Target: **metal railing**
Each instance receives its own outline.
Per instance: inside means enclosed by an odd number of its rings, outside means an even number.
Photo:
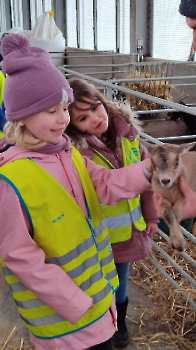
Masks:
[[[88,80],[100,85],[101,85],[107,88],[107,96],[108,98],[112,98],[112,93],[113,89],[141,98],[145,99],[152,102],[157,103],[161,105],[166,106],[170,108],[170,112],[172,110],[179,110],[183,112],[191,114],[196,116],[196,108],[192,107],[185,106],[171,101],[166,100],[150,95],[132,90],[118,85],[114,85],[114,81],[117,81],[117,79],[115,80],[104,81],[85,74],[74,71],[64,67],[65,66],[58,66],[59,70],[63,71],[70,74],[77,76],[80,78]],[[181,139],[196,139],[195,135],[183,135],[185,136],[164,137],[158,139],[165,141],[172,141]],[[163,109],[162,112],[166,112],[166,109]],[[161,78],[162,80],[166,78]],[[145,111],[140,111],[141,113]],[[122,79],[119,80],[122,81]]]
[[[108,74],[116,74],[116,73],[118,74],[125,73],[125,71],[118,70],[114,70],[112,71],[108,71],[92,72],[86,72],[81,74],[90,75],[99,75],[103,74],[101,75],[105,74],[103,75]],[[74,74],[66,74],[69,75],[76,75]]]
[[[131,82],[146,82],[157,81],[174,80],[191,79],[196,79],[196,75],[193,75],[189,76],[171,76],[153,77],[149,77],[143,78],[145,77],[137,78],[133,78],[129,79],[125,78],[126,79],[113,79],[110,81],[114,84],[118,83]]]
[[[113,83],[95,78],[69,69],[63,66],[59,66],[58,69],[64,72],[80,77],[80,78],[88,80],[111,89],[112,90],[114,89],[137,97],[165,106],[179,110],[194,115],[196,115],[196,108],[189,107],[181,105],[177,103],[170,101],[164,100],[160,98],[143,93],[135,91],[132,90],[121,86],[115,85]]]
[[[104,54],[102,53],[98,54],[94,54],[91,52],[90,51],[87,55],[85,51],[84,54],[78,55],[77,54],[78,51],[65,51],[65,56],[61,56],[64,58],[83,58],[106,57],[114,58],[117,57],[127,57],[131,58],[135,56],[137,57],[138,55],[138,53],[125,54],[121,53],[112,53]],[[52,52],[51,58],[58,58],[58,56],[53,56],[53,54]],[[72,56],[69,55],[69,53],[76,53],[76,55]]]

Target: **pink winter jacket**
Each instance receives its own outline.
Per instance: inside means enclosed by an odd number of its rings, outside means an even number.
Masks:
[[[0,140],[0,149],[2,149],[7,143],[5,137],[1,139]]]
[[[138,133],[136,129],[132,126],[128,125],[123,119],[117,116],[113,118],[114,126],[116,127],[118,139],[117,142],[117,149],[116,154],[112,151],[107,148],[97,137],[90,135],[86,134],[83,140],[83,148],[82,155],[93,159],[93,148],[100,152],[104,157],[108,159],[111,164],[116,168],[120,168],[124,166],[123,161],[121,143],[121,138],[125,137],[133,142]],[[130,241],[128,242],[117,244],[112,245],[115,263],[127,262],[131,262],[139,260],[144,258],[150,253],[151,249],[151,243],[146,231],[140,232],[133,226],[132,237]],[[155,210],[152,196],[153,192],[151,188],[141,194],[141,202],[142,212],[146,223],[158,223],[159,221],[156,210]],[[141,161],[150,158],[147,149],[140,143],[140,149]],[[136,175],[133,167],[133,172],[131,175],[130,180],[132,183],[132,176],[134,177]],[[138,182],[140,181],[140,177],[138,173]]]
[[[30,224],[22,208],[18,198],[11,186],[4,180],[0,178],[0,206],[1,210],[0,221],[0,254],[4,262],[11,271],[18,277],[21,282],[46,304],[51,306],[57,313],[74,324],[88,309],[92,303],[92,299],[76,285],[73,281],[59,266],[52,264],[45,264],[45,256],[43,251],[29,235]],[[145,191],[150,190],[151,186],[144,173],[144,161],[121,169],[107,171],[106,168],[96,165],[88,158],[84,157],[84,162],[88,170],[100,201],[106,204],[113,205],[125,198],[132,198]],[[77,171],[72,161],[72,150],[69,148],[69,152],[61,151],[57,154],[48,155],[31,151],[22,151],[13,146],[5,152],[0,154],[0,166],[8,162],[27,157],[31,158],[38,164],[51,174],[66,190],[74,199],[87,216],[84,197],[82,188]],[[81,330],[68,335],[53,339],[41,339],[37,338],[31,334],[31,340],[37,350],[52,350],[56,349],[61,350],[80,350],[104,341],[110,338],[116,330],[115,313],[115,302],[113,299],[112,308],[112,314],[108,311],[102,318],[89,326]]]

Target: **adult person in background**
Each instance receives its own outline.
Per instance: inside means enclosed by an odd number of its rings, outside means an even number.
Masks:
[[[193,29],[193,48],[196,52],[196,0],[181,0],[180,6],[179,7],[179,11],[182,15],[186,17],[186,21],[188,26],[192,29]],[[186,200],[186,203],[183,209],[183,213],[182,220],[187,218],[196,217],[196,192],[192,191],[186,183],[183,177],[182,176],[179,180],[179,186],[185,196]],[[158,195],[154,193],[154,201],[158,214],[159,217],[162,217],[162,210],[163,198],[159,197],[158,196]]]
[[[182,15],[186,17],[186,21],[188,26],[192,29],[193,29],[193,48],[196,52],[196,1],[194,0],[181,0],[180,6],[179,7],[179,11]]]

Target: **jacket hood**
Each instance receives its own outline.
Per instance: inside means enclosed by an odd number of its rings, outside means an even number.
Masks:
[[[183,15],[190,18],[196,18],[196,1],[194,0],[181,0],[180,6],[179,8],[179,12]]]

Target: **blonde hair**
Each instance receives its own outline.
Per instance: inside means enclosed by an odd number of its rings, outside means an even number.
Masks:
[[[18,148],[26,150],[29,149],[38,149],[43,147],[48,143],[35,137],[24,125],[22,120],[18,120],[16,121],[8,121],[5,126],[3,130],[8,143],[13,144],[11,145],[16,145]]]

